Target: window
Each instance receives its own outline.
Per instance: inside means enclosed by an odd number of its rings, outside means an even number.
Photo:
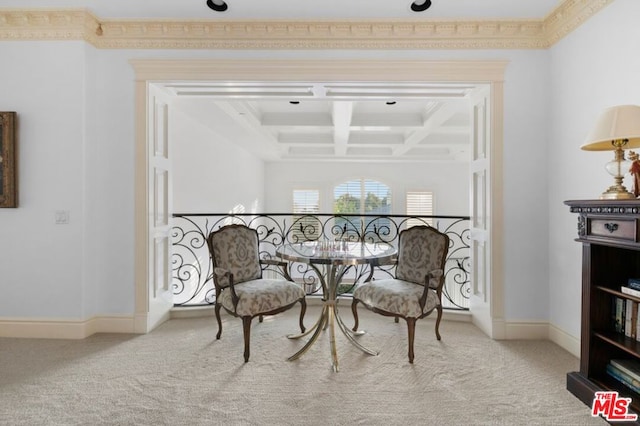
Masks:
[[[391,213],[391,192],[389,187],[381,182],[365,179],[344,182],[334,188],[334,213],[339,214],[378,214],[383,215]]]
[[[342,183],[334,188],[334,214],[361,214],[384,215],[391,214],[391,189],[386,185],[377,181],[366,179],[359,179]],[[390,227],[390,218],[363,218],[361,222],[352,218],[335,218],[335,225],[342,229],[343,234],[348,234],[340,238],[356,232],[359,237],[377,240],[381,238],[380,233],[388,234]]]
[[[294,224],[291,229],[291,238],[293,242],[313,240],[318,238],[321,232],[321,227],[319,221],[315,215],[319,213],[319,201],[320,199],[319,190],[312,189],[310,190],[293,190],[293,218]]]
[[[434,211],[433,206],[433,193],[429,191],[416,191],[414,192],[410,191],[406,193],[406,214],[414,216],[432,216]],[[409,227],[420,225],[426,223],[433,226],[433,218],[428,218],[426,219],[409,219],[407,225]]]

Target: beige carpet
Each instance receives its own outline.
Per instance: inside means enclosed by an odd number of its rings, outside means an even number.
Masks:
[[[492,341],[469,323],[444,322],[441,327],[443,341],[437,342],[433,332],[433,319],[418,321],[416,336],[416,358],[413,366],[406,361],[406,324],[361,310],[361,327],[370,333],[360,338],[365,345],[381,350],[380,356],[368,356],[353,347],[341,334],[337,336],[340,372],[334,374],[330,365],[328,332],[323,333],[313,348],[298,361],[288,362],[285,358],[302,345],[302,341],[289,341],[285,335],[296,330],[297,308],[289,312],[254,323],[252,331],[252,354],[249,363],[243,363],[241,321],[226,316],[221,340],[215,341],[216,326],[213,318],[179,319],[169,321],[148,335],[96,335],[81,341],[0,339],[0,425],[415,425],[575,425],[606,424],[603,420],[590,417],[590,409],[565,390],[565,373],[578,369],[578,360],[552,343],[541,341]],[[306,323],[312,325],[319,311],[317,307],[309,307]],[[351,313],[343,306],[345,322],[352,324]]]

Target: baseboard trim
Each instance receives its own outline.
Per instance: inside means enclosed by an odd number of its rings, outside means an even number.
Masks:
[[[70,320],[48,319],[27,320],[21,319],[0,319],[0,337],[13,338],[38,338],[61,339],[83,339],[97,333],[134,333],[134,321],[133,317],[125,316],[108,316],[103,317],[96,317],[85,320]]]
[[[170,319],[196,318],[199,317],[211,317],[215,315],[214,310],[214,306],[210,305],[210,306],[179,307],[173,308],[170,312]]]
[[[63,339],[83,339],[97,333],[118,333],[143,334],[136,327],[136,320],[134,316],[102,316],[84,320],[77,320],[41,319],[33,320],[0,318],[0,337],[9,338],[40,338]],[[492,336],[497,340],[517,340],[521,339],[532,340],[549,340],[561,347],[576,357],[580,357],[580,340],[551,324],[543,322],[503,322],[504,336]],[[176,308],[171,311],[171,319],[214,316],[213,308],[209,306],[188,308]],[[461,311],[445,310],[443,316],[444,321],[454,321],[473,322],[471,314],[467,311]],[[310,299],[307,303],[311,306],[321,305],[321,300]]]
[[[549,340],[553,342],[567,351],[576,357],[580,359],[580,339],[573,336],[569,334],[563,330],[557,327],[550,323],[549,328]]]
[[[533,321],[529,322],[505,322],[505,340],[512,340],[520,339],[524,340],[533,340],[548,339],[549,335],[549,324],[546,322],[538,322]]]

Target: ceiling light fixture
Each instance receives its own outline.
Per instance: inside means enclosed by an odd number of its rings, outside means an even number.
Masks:
[[[411,10],[415,12],[421,12],[427,10],[432,4],[431,0],[417,0],[411,3]]]
[[[222,0],[206,0],[206,5],[211,9],[217,12],[223,12],[227,10],[228,9],[228,5]]]

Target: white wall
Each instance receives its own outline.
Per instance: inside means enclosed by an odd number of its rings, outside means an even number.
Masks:
[[[80,291],[89,293],[91,303],[82,318],[89,318],[96,315],[130,315],[134,310],[133,264],[134,248],[133,222],[135,129],[134,110],[134,73],[118,52],[98,50],[87,46],[86,74],[87,88],[85,103],[86,126],[84,130],[85,144],[84,183],[85,227],[84,231],[86,276],[80,287]],[[48,84],[57,84],[55,79]]]
[[[581,271],[581,245],[573,240],[577,237],[577,215],[569,213],[569,208],[562,202],[569,199],[596,199],[614,181],[604,170],[604,164],[614,158],[612,152],[586,152],[579,149],[600,112],[606,107],[621,104],[640,104],[640,27],[637,22],[640,12],[640,3],[636,0],[616,0],[551,49],[551,62],[552,84],[549,93],[550,120],[548,145],[549,199],[548,215],[549,231],[550,322],[573,336],[579,336],[580,327]]]
[[[83,175],[86,165],[84,131],[84,79],[85,48],[82,42],[31,42],[26,46],[20,43],[0,43],[0,51],[5,59],[0,67],[0,111],[17,111],[19,209],[0,209],[0,317],[27,317],[80,318],[83,310],[83,280],[85,264],[83,254],[84,206],[82,194],[84,190]],[[55,210],[70,211],[69,225],[55,225]]]
[[[209,129],[184,114],[180,110],[172,109],[169,134],[173,172],[173,205],[171,209],[173,213],[197,213],[264,212],[264,163],[254,155],[215,134]]]
[[[404,195],[406,191],[417,190],[429,190],[434,192],[436,215],[446,215],[469,216],[469,179],[468,165],[457,163],[437,163],[425,164],[411,163],[401,164],[350,162],[272,162],[267,164],[265,177],[268,183],[266,191],[266,210],[271,213],[282,213],[291,212],[293,206],[292,193],[293,189],[320,189],[322,194],[329,196],[321,200],[321,212],[330,214],[333,210],[333,189],[337,184],[356,178],[370,178],[387,184],[392,189],[392,205],[394,214],[406,214]]]
[[[548,122],[548,89],[550,82],[547,51],[533,51],[518,54],[509,64],[505,77],[504,131],[503,166],[504,265],[505,317],[506,321],[546,321],[548,317],[548,259],[546,252],[548,226],[545,214],[547,210],[547,170],[546,165],[549,154],[546,143]]]
[[[0,66],[0,108],[19,112],[20,173],[20,208],[0,210],[0,289],[0,318],[60,317],[67,318],[133,313],[134,289],[133,257],[134,177],[134,72],[128,60],[144,58],[208,58],[325,59],[498,60],[509,61],[505,78],[504,169],[505,265],[505,319],[547,321],[549,317],[548,256],[549,202],[558,214],[550,219],[568,222],[566,210],[558,206],[558,199],[586,195],[562,190],[561,179],[578,179],[555,170],[555,179],[546,180],[558,152],[558,144],[571,143],[571,139],[555,136],[549,144],[550,106],[562,100],[548,88],[556,82],[562,66],[555,64],[553,73],[549,74],[549,52],[532,50],[450,51],[321,51],[212,51],[96,50],[79,42],[57,42],[1,41],[0,53],[13,59]],[[266,199],[272,195],[283,176],[270,165],[265,166]],[[55,209],[70,209],[71,225],[53,225]],[[562,310],[577,313],[580,300],[572,294],[562,299]],[[600,14],[610,14],[621,7],[634,8],[632,0],[618,0]],[[587,91],[595,81],[579,84],[581,69],[569,84]],[[596,114],[597,107],[572,120],[579,126]],[[562,44],[554,51],[573,56],[573,41]],[[437,206],[439,214],[460,214],[457,206]],[[622,73],[621,67],[610,54],[608,73]],[[225,205],[231,204],[231,185],[214,194],[225,197]],[[579,151],[571,149],[563,157],[568,164],[580,157]],[[209,206],[187,205],[173,194],[178,207],[205,209]],[[559,256],[576,248],[568,241],[561,251],[551,248]],[[553,320],[567,327],[567,319],[555,313]],[[586,159],[599,167],[598,153]],[[284,208],[284,204],[266,205],[267,210]],[[418,177],[420,171],[405,171]],[[635,61],[622,55],[618,60]],[[616,25],[616,31],[629,28]],[[249,180],[255,183],[259,172]],[[602,185],[590,185],[598,191]],[[583,169],[576,166],[574,175]]]

